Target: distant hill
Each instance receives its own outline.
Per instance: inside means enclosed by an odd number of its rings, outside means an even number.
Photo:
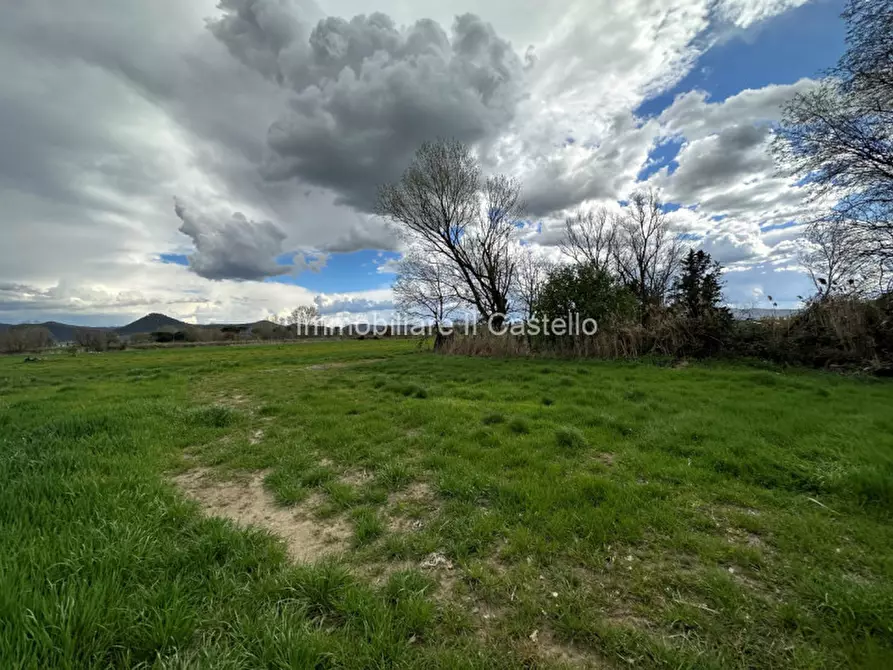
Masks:
[[[20,325],[47,328],[57,343],[70,342],[75,339],[75,331],[83,329],[93,330],[112,331],[123,337],[139,334],[147,334],[166,329],[171,330],[182,330],[195,326],[161,313],[151,313],[124,326],[118,327],[84,327],[52,321],[36,324],[10,324],[0,323],[0,331]],[[789,317],[798,310],[754,308],[752,309],[732,309],[733,317],[740,320]],[[349,324],[351,325],[321,327],[317,333],[322,336],[341,336],[352,337],[364,334],[370,336],[374,334],[371,326],[364,324]],[[236,324],[217,323],[213,324],[199,324],[198,327],[219,329],[234,328],[250,333],[259,327],[263,329],[279,326],[267,319],[255,322]],[[393,332],[399,334],[400,328],[396,328]]]
[[[0,324],[0,331],[12,328],[26,327],[37,328],[44,328],[49,331],[54,341],[58,343],[65,342],[70,342],[74,340],[74,334],[76,330],[95,330],[108,331],[113,329],[105,327],[86,327],[71,325],[53,321],[39,323],[9,324]]]
[[[79,326],[75,326],[58,322],[53,321],[37,324],[48,329],[51,335],[56,342],[72,342],[75,338],[75,331],[80,330],[84,330],[107,331],[112,329],[99,327],[93,328],[88,328]]]
[[[184,322],[160,313],[151,313],[125,326],[114,329],[119,335],[126,336],[136,334],[157,332],[165,328],[170,328],[181,329],[189,327],[191,325]]]

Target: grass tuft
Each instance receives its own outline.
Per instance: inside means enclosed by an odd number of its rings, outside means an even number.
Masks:
[[[527,434],[531,432],[531,426],[529,421],[523,417],[514,417],[509,421],[508,426],[513,433],[520,434]]]
[[[577,450],[586,448],[588,445],[586,439],[580,431],[573,427],[564,426],[556,430],[556,441],[559,446],[564,448]]]
[[[377,482],[386,489],[390,491],[395,491],[407,485],[413,478],[413,473],[407,465],[401,462],[388,462],[376,470],[375,477]]]
[[[236,415],[235,411],[227,407],[220,405],[209,405],[211,406],[200,407],[192,409],[187,412],[187,420],[196,425],[217,428],[223,428],[231,425],[236,422]]]
[[[370,543],[379,537],[384,533],[385,527],[383,522],[375,510],[369,507],[355,508],[351,514],[355,527],[355,543],[360,546]]]

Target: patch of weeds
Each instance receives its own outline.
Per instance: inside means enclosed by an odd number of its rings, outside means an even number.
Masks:
[[[370,543],[379,537],[384,533],[385,527],[384,523],[373,508],[366,507],[354,509],[351,515],[355,526],[355,543],[360,546]]]
[[[403,390],[403,394],[406,395],[421,399],[428,398],[428,390],[424,387],[420,385],[416,384],[410,384]]]
[[[860,504],[880,507],[889,510],[893,510],[893,474],[884,468],[872,467],[854,470],[842,478],[839,484],[840,489],[854,497]]]
[[[582,476],[576,482],[576,486],[579,497],[592,505],[599,505],[610,497],[613,487],[610,481],[601,477],[589,476]]]
[[[300,474],[300,480],[303,486],[311,488],[319,487],[335,478],[335,473],[329,468],[322,466],[317,467],[313,467],[305,471]]]
[[[285,585],[290,592],[296,595],[298,599],[305,607],[308,615],[312,618],[317,618],[329,616],[336,614],[342,606],[343,600],[350,588],[354,585],[354,581],[347,569],[341,566],[327,563],[320,565],[309,565],[296,568],[289,577]]]
[[[227,407],[219,405],[210,405],[191,409],[187,411],[186,416],[188,421],[196,425],[218,428],[226,427],[236,422],[237,418],[235,411]]]
[[[557,443],[560,447],[577,450],[586,448],[588,445],[587,441],[583,434],[576,428],[566,426],[558,429],[555,434]]]
[[[531,432],[531,427],[529,421],[523,417],[514,417],[509,421],[508,426],[513,433],[520,434],[527,434]]]
[[[343,509],[355,505],[359,497],[357,491],[353,486],[333,480],[324,483],[323,489],[325,490],[333,504],[337,507]]]
[[[546,396],[545,396],[541,399],[541,403],[546,406],[550,406],[554,405],[554,399],[550,397]]]
[[[423,399],[428,397],[428,392],[426,388],[416,383],[411,382],[409,383],[390,383],[385,386],[385,390],[407,397],[411,397]]]
[[[378,484],[390,491],[395,491],[407,485],[413,478],[412,472],[403,462],[389,462],[376,470],[375,477]]]
[[[417,570],[406,570],[392,574],[383,590],[386,597],[390,603],[394,604],[405,598],[433,592],[436,588],[436,584],[431,578]]]
[[[753,384],[763,386],[771,387],[778,386],[780,382],[778,374],[765,371],[757,371],[747,375],[746,379]]]
[[[494,412],[488,414],[483,417],[481,422],[485,425],[491,425],[503,423],[505,421],[505,417],[502,414]]]
[[[307,489],[303,486],[300,476],[282,469],[278,469],[267,475],[264,479],[265,486],[272,491],[274,497],[279,504],[287,506],[293,505],[301,502],[307,498],[308,493]]]
[[[417,637],[424,634],[426,630],[430,628],[435,619],[435,609],[434,604],[427,596],[434,591],[434,583],[424,575],[416,571],[403,571],[392,574],[383,590],[386,601],[390,606],[406,634]]]

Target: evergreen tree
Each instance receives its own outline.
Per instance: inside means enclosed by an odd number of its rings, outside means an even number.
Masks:
[[[723,309],[722,304],[722,286],[721,275],[722,269],[719,263],[712,260],[711,256],[702,250],[691,250],[682,260],[680,274],[675,283],[674,290],[677,304],[681,306],[686,316],[690,318],[699,319],[714,311]]]
[[[680,274],[674,284],[674,301],[677,308],[686,321],[693,344],[692,353],[696,355],[708,355],[716,352],[722,345],[724,338],[733,324],[730,310],[723,305],[722,284],[722,266],[712,259],[710,255],[702,250],[692,250],[682,259]]]

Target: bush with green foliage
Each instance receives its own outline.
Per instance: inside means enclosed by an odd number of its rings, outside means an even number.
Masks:
[[[631,320],[635,317],[636,299],[633,293],[615,277],[605,271],[589,263],[560,266],[555,268],[549,273],[535,306],[535,312],[542,319],[566,318],[568,314],[579,315],[580,319],[595,319],[601,329],[607,329]]]

